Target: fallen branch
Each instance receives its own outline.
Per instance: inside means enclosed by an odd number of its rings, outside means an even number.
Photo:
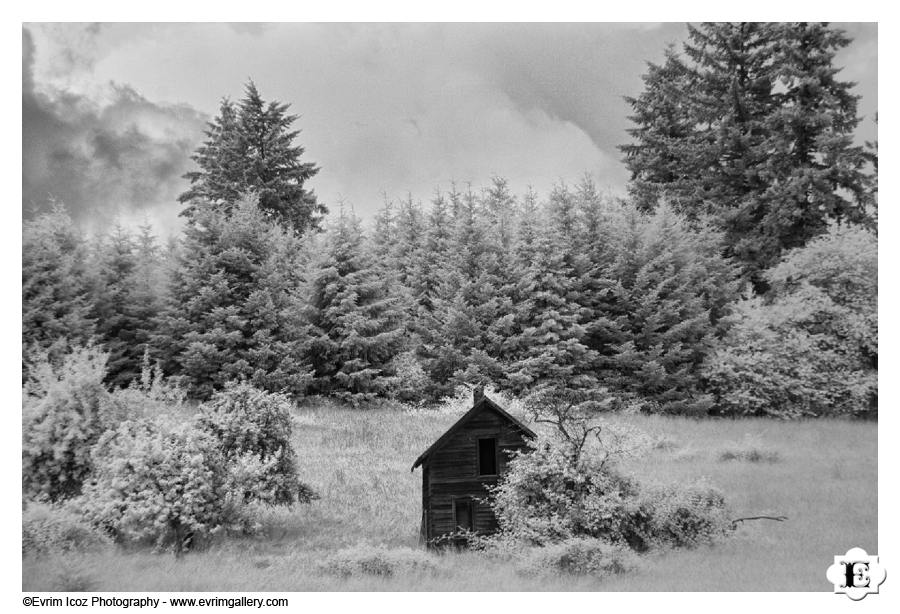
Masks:
[[[732,521],[732,529],[736,529],[738,523],[751,520],[770,520],[782,522],[788,520],[788,517],[784,516],[766,516],[763,515],[759,516],[745,517],[734,519]]]

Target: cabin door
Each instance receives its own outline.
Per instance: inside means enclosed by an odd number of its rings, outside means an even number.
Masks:
[[[457,530],[463,530],[474,531],[474,510],[473,501],[469,498],[456,498],[454,501],[454,523]]]

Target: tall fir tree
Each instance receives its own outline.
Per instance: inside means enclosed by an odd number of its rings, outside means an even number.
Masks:
[[[23,223],[22,262],[22,330],[23,358],[23,378],[28,378],[28,356],[32,351],[49,352],[52,359],[58,359],[73,346],[87,344],[96,333],[95,321],[91,316],[93,277],[87,266],[88,252],[86,240],[61,203],[54,203],[51,210]]]
[[[737,298],[739,289],[736,269],[719,252],[720,235],[708,229],[691,229],[668,207],[660,207],[650,218],[643,218],[635,211],[626,211],[618,233],[622,238],[617,247],[617,258],[605,276],[618,282],[612,289],[610,312],[605,319],[605,333],[611,341],[622,340],[608,348],[601,360],[601,380],[612,389],[633,395],[645,411],[673,413],[700,414],[710,409],[712,401],[703,388],[701,365],[714,346],[720,320],[729,304]]]
[[[516,306],[515,321],[517,335],[508,342],[514,348],[515,360],[509,367],[508,385],[515,391],[521,393],[533,388],[550,386],[554,389],[581,389],[595,387],[596,381],[591,374],[597,364],[594,354],[583,342],[585,330],[581,323],[582,317],[581,309],[577,302],[578,290],[578,279],[565,243],[562,239],[565,235],[567,221],[543,219],[545,231],[537,235],[532,245],[528,266],[522,270],[517,294],[523,301]],[[548,214],[559,213],[559,207],[549,207]]]
[[[185,175],[192,185],[179,197],[179,201],[186,204],[183,214],[190,217],[194,214],[198,203],[212,203],[228,212],[246,193],[255,193],[260,208],[275,220],[299,235],[318,227],[327,209],[305,185],[319,170],[315,163],[301,161],[305,148],[294,143],[299,131],[290,129],[298,116],[287,114],[288,105],[275,101],[265,102],[252,81],[246,85],[244,98],[236,104],[226,99],[221,103],[219,115],[208,125],[205,141],[192,157],[200,168]]]
[[[402,301],[391,292],[365,243],[359,220],[352,214],[341,209],[338,218],[320,242],[317,257],[311,260],[308,273],[304,314],[310,337],[305,351],[313,368],[313,390],[317,393],[336,396],[358,404],[388,393],[393,375],[391,360],[405,349],[406,342]]]
[[[825,24],[711,23],[688,27],[683,59],[670,50],[663,65],[650,67],[645,78],[645,91],[631,99],[634,143],[622,147],[632,178],[632,193],[640,207],[651,210],[662,199],[694,221],[709,217],[725,234],[726,253],[739,259],[761,292],[767,287],[760,271],[776,262],[783,250],[799,246],[825,231],[829,220],[872,223],[865,197],[867,154],[853,143],[853,134],[859,120],[853,84],[836,79],[835,53],[850,43],[847,36]]]
[[[106,382],[113,386],[123,387],[140,378],[145,354],[151,351],[150,345],[156,321],[162,306],[159,280],[161,263],[154,237],[147,226],[142,227],[138,236],[118,224],[99,244],[94,260],[97,276],[93,297],[92,313],[97,323],[97,336],[108,352]]]
[[[253,198],[239,202],[229,213],[213,205],[198,203],[194,215],[185,230],[169,285],[169,301],[162,315],[155,342],[163,358],[166,372],[178,375],[190,393],[198,398],[206,398],[232,380],[245,380],[271,392],[285,392],[295,396],[303,394],[309,381],[309,368],[302,362],[306,334],[299,316],[300,308],[298,292],[302,250],[298,239],[263,213]]]

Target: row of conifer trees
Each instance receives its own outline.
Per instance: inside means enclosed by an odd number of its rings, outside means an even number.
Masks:
[[[519,395],[541,384],[561,382],[570,387],[607,388],[622,401],[652,411],[701,413],[721,405],[721,385],[709,380],[710,370],[727,346],[748,291],[739,268],[722,255],[720,234],[704,226],[691,226],[665,206],[645,215],[623,201],[602,196],[587,176],[576,186],[558,185],[543,199],[531,191],[517,198],[500,177],[484,189],[438,191],[427,207],[410,198],[385,205],[368,228],[349,210],[341,209],[320,232],[299,237],[268,217],[251,196],[229,210],[199,205],[180,239],[163,250],[147,228],[135,234],[121,228],[88,241],[60,208],[26,223],[23,277],[25,347],[61,353],[69,346],[96,340],[110,352],[108,382],[121,387],[138,376],[146,353],[193,396],[204,399],[230,381],[245,380],[270,391],[285,391],[296,397],[320,393],[362,403],[383,396],[413,402],[434,400],[460,384],[492,383]],[[865,316],[877,294],[864,279],[871,257],[860,270],[847,271],[848,283],[861,287],[862,297],[847,309]],[[842,368],[872,371],[872,354],[859,339]],[[859,228],[852,249],[873,253],[875,236]]]

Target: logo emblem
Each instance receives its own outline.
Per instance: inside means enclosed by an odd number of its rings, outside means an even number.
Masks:
[[[885,569],[881,566],[877,555],[869,555],[862,548],[851,548],[846,554],[834,557],[834,563],[826,570],[826,577],[834,586],[834,592],[838,594],[844,593],[851,599],[857,601],[863,599],[867,594],[879,592],[879,585],[884,582],[886,575]]]

